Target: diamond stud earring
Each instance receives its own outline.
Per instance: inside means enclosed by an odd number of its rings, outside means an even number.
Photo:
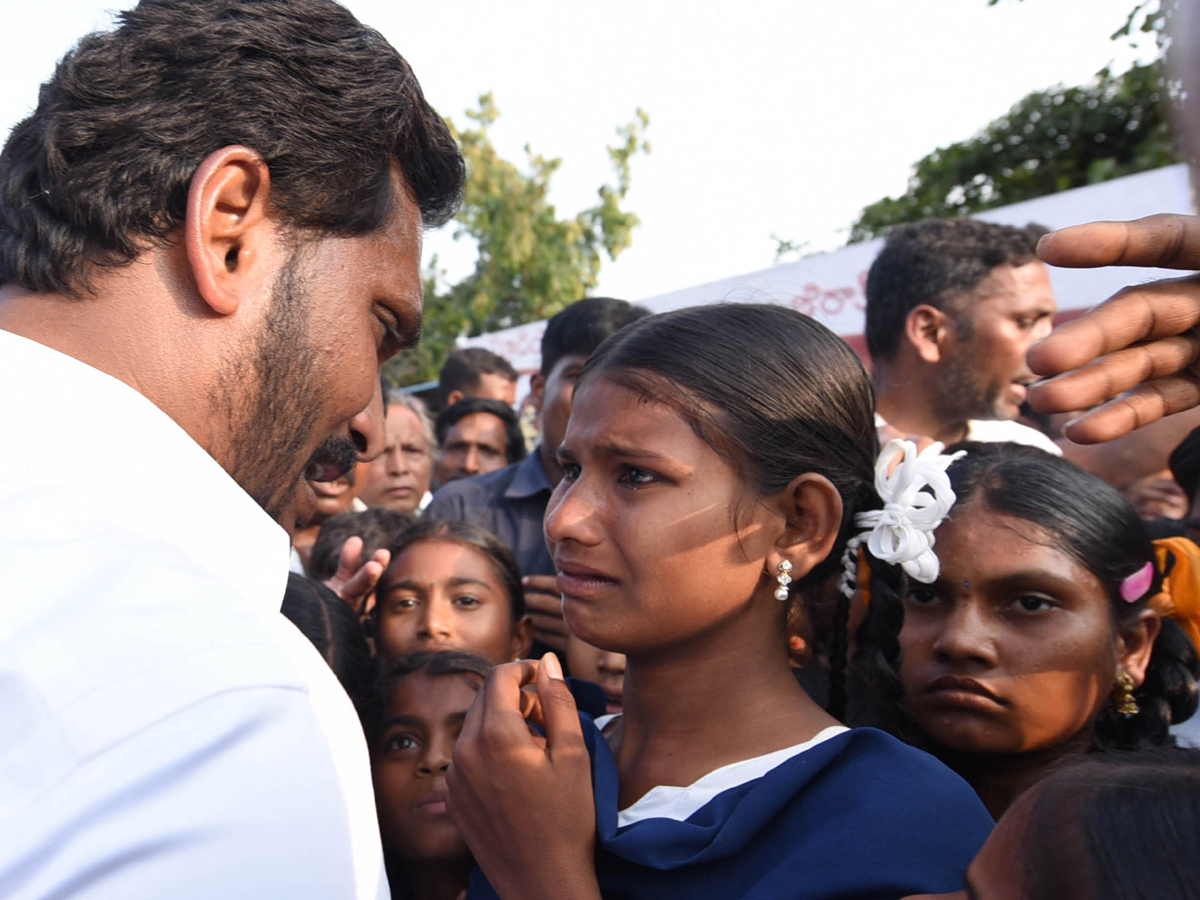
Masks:
[[[777,579],[779,585],[774,594],[775,598],[780,601],[787,601],[789,594],[788,587],[793,580],[790,574],[793,568],[791,562],[787,560],[782,560],[778,566],[779,573]]]

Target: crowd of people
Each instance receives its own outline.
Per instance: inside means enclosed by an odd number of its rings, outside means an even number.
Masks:
[[[1176,898],[1200,897],[1200,552],[1199,279],[1139,285],[1056,329],[1049,265],[1200,265],[1200,219],[1171,216],[1058,230],[951,219],[901,225],[889,234],[866,279],[867,360],[821,324],[781,304],[719,302],[656,315],[618,298],[583,297],[548,319],[529,389],[534,435],[517,412],[519,372],[483,348],[457,349],[444,361],[432,406],[380,378],[380,366],[421,332],[420,233],[455,213],[466,173],[461,153],[400,54],[333,0],[141,0],[112,31],[88,35],[66,56],[0,154],[0,402],[13,430],[0,455],[0,897],[46,897],[751,898]],[[1177,40],[1184,81],[1200,89],[1187,31]]]

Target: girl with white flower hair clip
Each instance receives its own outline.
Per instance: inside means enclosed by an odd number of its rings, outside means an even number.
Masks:
[[[799,685],[788,662],[788,624],[801,598],[855,583],[860,552],[879,585],[933,577],[932,532],[953,501],[939,452],[898,445],[885,451],[878,474],[872,390],[861,362],[847,344],[815,321],[781,305],[717,304],[643,318],[598,347],[578,377],[566,438],[556,452],[565,476],[550,499],[544,523],[569,630],[588,644],[627,657],[622,714],[604,715],[603,695],[572,694],[554,658],[496,667],[465,720],[448,776],[449,810],[480,866],[470,897],[777,898],[894,897],[951,890],[990,830],[990,817],[964,782],[931,757],[876,729],[844,727],[847,591],[839,595],[840,638],[831,656],[832,700],[824,710]]]

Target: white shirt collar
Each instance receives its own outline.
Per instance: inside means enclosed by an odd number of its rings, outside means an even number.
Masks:
[[[202,568],[241,588],[242,596],[260,612],[279,610],[286,584],[289,555],[288,536],[178,424],[132,387],[71,357],[22,337],[0,330],[0,417],[17,440],[0,442],[0,479],[25,478],[66,487],[72,494],[75,517],[112,524],[176,546]]]

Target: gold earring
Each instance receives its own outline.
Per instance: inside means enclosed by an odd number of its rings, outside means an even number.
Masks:
[[[1116,711],[1127,719],[1139,713],[1139,707],[1133,695],[1134,686],[1134,679],[1128,672],[1122,671],[1116,681],[1118,692],[1116,699]]]

